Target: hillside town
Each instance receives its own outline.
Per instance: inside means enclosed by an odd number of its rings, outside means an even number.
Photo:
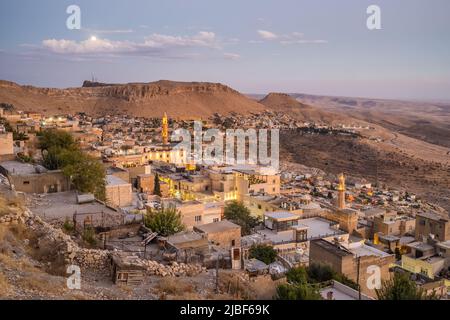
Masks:
[[[192,121],[173,118],[166,114],[161,118],[139,118],[128,116],[93,117],[83,113],[46,116],[38,113],[19,111],[5,105],[0,110],[0,188],[2,196],[19,198],[26,206],[25,216],[0,215],[0,224],[40,224],[65,248],[60,252],[65,266],[76,265],[91,278],[107,278],[111,286],[125,286],[134,291],[150,285],[153,278],[204,277],[210,281],[210,289],[218,294],[234,291],[217,284],[214,279],[224,273],[248,283],[264,280],[277,290],[267,298],[282,298],[282,292],[292,290],[292,274],[301,269],[313,274],[314,270],[327,269],[333,275],[325,279],[314,278],[313,290],[318,298],[328,300],[365,300],[380,299],[381,286],[373,285],[373,275],[378,274],[383,285],[398,275],[405,277],[427,296],[448,300],[450,284],[450,223],[448,212],[410,192],[393,188],[388,182],[370,181],[352,176],[352,171],[335,175],[319,169],[285,161],[281,155],[279,168],[253,164],[219,165],[196,164],[186,160],[187,154],[175,148],[177,141],[171,141],[171,132],[179,128],[192,129]],[[267,111],[261,114],[225,116],[218,114],[203,120],[204,128],[230,129],[241,128],[295,130],[314,135],[348,135],[359,137],[372,128],[355,125],[300,122],[283,113]],[[64,160],[73,156],[79,157],[66,166]],[[246,297],[236,288],[236,298]],[[86,167],[76,167],[86,162]]]

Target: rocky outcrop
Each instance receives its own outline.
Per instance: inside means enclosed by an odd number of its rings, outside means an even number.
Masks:
[[[219,112],[227,114],[233,112],[243,113],[258,112],[265,110],[263,106],[225,85],[219,83],[199,82],[179,82],[162,80],[156,82],[144,83],[110,84],[85,81],[82,87],[62,89],[50,88],[41,88],[30,86],[22,86],[6,81],[0,81],[0,101],[13,104],[19,110],[41,112],[50,115],[59,114],[63,112],[71,113],[84,112],[93,115],[104,115],[113,113],[149,117],[162,115],[165,111],[172,117],[186,118],[197,117],[207,118],[215,112]]]

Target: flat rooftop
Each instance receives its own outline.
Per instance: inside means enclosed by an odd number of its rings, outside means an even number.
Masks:
[[[227,220],[223,220],[221,221],[215,222],[198,226],[195,226],[195,230],[196,229],[208,234],[222,232],[235,229],[238,229],[242,228],[238,225],[231,222]]]
[[[269,218],[279,220],[292,220],[299,219],[301,218],[297,215],[287,211],[277,211],[273,212],[266,212],[264,215]]]
[[[334,254],[342,257],[354,254],[346,248],[342,246],[338,246],[330,242],[323,239],[316,239],[318,240],[314,240],[310,243],[313,243],[318,246],[319,246],[323,249]]]
[[[333,279],[332,285],[321,290],[320,289],[320,293],[323,299],[328,300],[328,294],[331,293],[331,300],[359,300],[359,295],[358,291],[343,284],[334,280]],[[373,300],[373,298],[361,293],[361,300]]]
[[[75,191],[70,191],[66,192],[61,192],[42,195],[36,198],[29,198],[31,202],[30,209],[32,212],[47,219],[72,218],[74,213],[84,214],[87,213],[100,213],[102,212],[109,215],[122,216],[122,214],[108,207],[97,201],[79,204],[77,202],[77,196]]]
[[[434,247],[428,244],[423,242],[420,242],[416,241],[418,242],[413,242],[408,244],[407,246],[414,249],[422,251],[426,251],[434,249]]]
[[[204,237],[200,234],[195,232],[186,231],[188,232],[183,232],[172,235],[167,238],[167,241],[174,245],[180,244],[183,243],[196,241],[204,239],[202,238]]]
[[[0,166],[4,168],[11,175],[23,175],[38,174],[34,165],[28,163],[24,163],[17,161],[5,161],[0,163]]]
[[[437,214],[429,212],[425,213],[418,213],[417,216],[418,216],[430,219],[437,221],[449,221],[448,217],[446,217],[442,215]]]
[[[373,207],[375,208],[370,208],[362,211],[362,214],[366,217],[370,217],[384,215],[386,213],[386,209],[381,208],[377,208]]]
[[[358,243],[353,243],[349,245],[348,250],[358,257],[366,256],[370,256],[387,257],[391,255],[373,247],[367,245],[361,242],[356,242]]]
[[[129,183],[125,181],[124,180],[112,175],[106,175],[106,180],[107,186],[113,186],[128,185]]]
[[[323,218],[316,217],[314,218],[302,219],[298,221],[299,226],[304,226],[308,228],[308,238],[313,237],[329,236],[331,235],[344,234],[345,232],[332,227],[333,223],[332,221],[327,220]]]
[[[450,249],[450,240],[448,240],[443,242],[437,243],[437,246],[448,249]]]
[[[307,229],[307,236],[308,240],[312,239],[321,238],[331,237],[332,236],[345,234],[345,232],[338,229],[332,227],[333,222],[330,221],[323,218],[316,217],[314,218],[302,219],[298,220],[298,225],[293,227],[288,230],[277,232],[267,229],[260,230],[257,232],[267,239],[275,243],[291,242],[295,241],[293,229]]]

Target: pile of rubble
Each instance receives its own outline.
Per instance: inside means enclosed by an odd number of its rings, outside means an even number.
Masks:
[[[25,222],[24,218],[18,215],[5,215],[1,217],[0,218],[0,224],[6,224],[13,223],[11,224],[18,223],[23,223]]]
[[[74,256],[74,265],[78,265],[82,268],[93,270],[105,270],[109,268],[110,257],[110,253],[104,250],[88,249],[78,249],[78,250],[69,254],[69,255]]]

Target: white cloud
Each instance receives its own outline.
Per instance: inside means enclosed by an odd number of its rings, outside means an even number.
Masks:
[[[257,31],[260,37],[266,40],[273,40],[278,38],[278,37],[275,33],[265,30],[259,30]]]
[[[82,41],[78,41],[62,39],[47,39],[42,42],[43,48],[55,53],[62,54],[87,54],[110,53],[140,53],[144,54],[153,50],[169,49],[174,48],[193,48],[197,47],[216,48],[220,47],[219,43],[216,38],[215,34],[211,32],[202,31],[193,36],[176,36],[157,34],[153,34],[145,38],[143,42],[121,41],[114,41],[106,39],[94,38]]]
[[[231,53],[224,53],[224,57],[225,59],[234,60],[239,60],[241,56],[239,54]]]
[[[283,45],[306,44],[318,44],[329,43],[325,40],[314,40],[304,39],[304,34],[300,32],[293,32],[289,34],[284,34],[278,35],[272,32],[265,30],[257,30],[258,33],[262,39],[271,41],[278,40],[276,41]],[[262,43],[264,40],[252,40],[248,43]]]
[[[301,40],[286,40],[280,41],[281,44],[286,45],[303,44],[325,44],[329,42],[325,40],[305,40],[299,39]]]
[[[95,34],[123,34],[132,33],[135,31],[131,29],[95,29],[83,28],[84,31]]]
[[[146,38],[142,45],[146,47],[156,48],[169,47],[205,47],[216,48],[219,46],[216,40],[216,35],[212,32],[201,31],[196,35],[191,37],[181,36],[172,36],[168,35],[154,34]]]

